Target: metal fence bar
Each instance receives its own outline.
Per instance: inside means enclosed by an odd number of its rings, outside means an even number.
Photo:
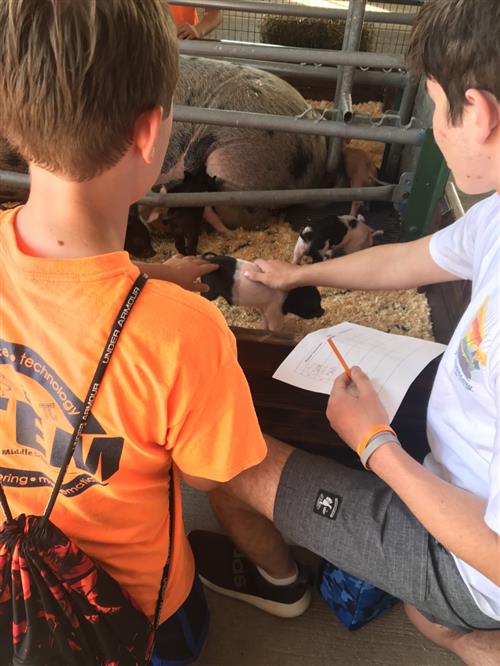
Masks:
[[[211,205],[225,205],[252,206],[259,205],[265,207],[274,208],[303,203],[320,203],[332,201],[349,202],[354,200],[391,201],[395,186],[390,185],[367,188],[335,188],[288,190],[232,191],[208,193],[202,192],[198,193],[146,195],[141,201],[150,205],[178,207],[187,207]]]
[[[256,1],[236,0],[205,0],[200,4],[199,0],[181,0],[175,4],[187,6],[232,10],[249,13],[257,13],[290,16],[338,19],[346,19],[347,10],[342,9],[313,7],[301,5],[286,5]],[[365,20],[372,23],[381,23],[407,25],[412,25],[417,13],[397,13],[385,11],[370,11],[366,13]]]
[[[420,81],[420,77],[408,74],[407,82],[403,90],[399,111],[399,122],[401,126],[405,126],[410,122],[412,117],[417,93]],[[389,180],[395,180],[399,171],[403,147],[399,144],[391,144],[387,157],[387,162],[385,172],[385,177]]]
[[[253,45],[237,42],[219,42],[207,40],[181,40],[179,44],[180,53],[185,55],[198,56],[221,57],[255,59],[266,61],[294,63],[298,64],[307,63],[333,66],[338,65],[351,65],[357,67],[363,67],[389,69],[405,69],[404,60],[401,56],[366,52],[348,52],[329,50],[286,47],[259,44]]]
[[[319,81],[327,83],[332,83],[338,80],[338,68],[334,67],[309,65],[303,64],[299,65],[295,64],[266,61],[251,60],[236,58],[228,58],[224,57],[223,59],[236,63],[253,67],[264,70],[282,77]],[[354,83],[385,87],[404,88],[408,75],[402,72],[387,72],[354,70]]]
[[[365,11],[366,0],[350,0],[348,16],[343,40],[342,51],[347,53],[359,51]],[[354,67],[350,65],[341,67],[341,75],[335,91],[335,98],[336,116],[338,121],[350,122],[353,116],[352,103],[352,92],[354,77]],[[329,140],[327,163],[327,172],[331,173],[338,168],[341,158],[343,141],[338,136]]]
[[[425,0],[373,0],[378,4],[392,4],[399,5],[416,6],[414,7],[419,8],[424,4]]]
[[[21,190],[28,190],[30,186],[30,178],[28,174],[22,174],[22,173],[0,170],[0,190],[10,188],[8,187],[18,188]]]
[[[395,190],[395,184],[375,187],[363,188],[334,188],[290,190],[233,191],[163,194],[149,193],[139,200],[138,203],[155,206],[170,207],[201,207],[207,205],[235,205],[246,206],[261,205],[265,207],[274,208],[302,203],[319,203],[332,201],[349,202],[353,200],[391,201]],[[0,170],[0,191],[4,188],[15,188],[21,191],[29,191],[30,180],[28,175]]]
[[[348,125],[341,122],[324,120],[315,120],[286,116],[277,116],[270,114],[265,114],[174,105],[174,120],[178,121],[216,125],[288,132],[327,136],[338,136],[344,138],[369,140],[410,145],[419,145],[423,142],[425,135],[425,130],[417,129],[404,129],[387,126],[369,126],[352,123]]]

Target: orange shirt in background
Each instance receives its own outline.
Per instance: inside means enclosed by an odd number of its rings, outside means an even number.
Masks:
[[[169,539],[168,470],[173,460],[176,501],[174,538],[170,574],[161,620],[165,620],[183,603],[191,587],[194,573],[193,557],[183,529],[179,481],[180,473],[223,482],[263,460],[267,450],[255,415],[247,382],[238,364],[234,337],[217,309],[202,297],[167,282],[148,280],[119,339],[80,445],[76,449],[50,519],[127,590],[150,619],[154,612]],[[0,326],[0,477],[13,513],[39,514],[43,511],[100,355],[119,307],[139,272],[125,251],[78,259],[48,259],[25,255],[17,245],[15,230],[16,210],[0,214],[0,275],[2,288]]]
[[[170,11],[176,25],[179,25],[183,23],[188,23],[192,25],[198,25],[199,20],[196,8],[192,7],[169,4]]]

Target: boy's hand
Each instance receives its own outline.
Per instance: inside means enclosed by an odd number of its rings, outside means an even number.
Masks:
[[[177,28],[177,37],[180,39],[199,39],[200,35],[195,25],[187,23],[180,23]]]
[[[288,291],[297,285],[298,274],[300,273],[300,267],[281,260],[272,260],[256,259],[253,264],[257,265],[261,272],[244,273],[245,277],[255,282],[261,283],[271,288],[284,291]]]
[[[328,403],[326,414],[331,426],[348,445],[355,451],[361,439],[375,424],[388,424],[388,416],[386,411],[366,374],[359,367],[353,366],[351,370],[352,382],[344,372],[334,383]]]
[[[218,269],[219,266],[194,256],[187,256],[175,255],[162,264],[167,270],[163,279],[173,282],[190,291],[203,292],[208,291],[209,287],[199,280],[204,275]]]

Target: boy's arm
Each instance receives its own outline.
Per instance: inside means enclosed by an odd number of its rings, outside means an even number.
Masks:
[[[254,280],[276,289],[288,290],[301,286],[317,286],[334,287],[342,289],[382,290],[411,288],[433,283],[457,280],[457,276],[446,271],[436,264],[430,253],[429,246],[431,235],[412,242],[382,245],[326,261],[298,266],[279,261],[258,259],[255,263],[260,267],[262,272],[251,276]]]
[[[403,450],[395,444],[382,445],[370,458],[370,468],[390,486],[427,530],[448,550],[477,570],[500,587],[500,536],[487,526],[484,519],[486,508],[486,501],[460,488],[453,486],[436,476],[412,458]]]
[[[196,25],[192,25],[188,23],[179,24],[177,31],[177,35],[179,39],[202,39],[220,25],[222,21],[222,14],[221,10],[215,9],[205,9],[201,21]]]
[[[389,485],[422,524],[444,547],[498,585],[500,581],[499,561],[500,555],[500,536],[485,523],[486,501],[439,478],[413,459],[395,443],[387,443],[377,449],[369,458],[370,469]],[[360,440],[373,425],[388,422],[387,413],[367,376],[355,366],[351,369],[352,383],[344,374],[335,381],[327,410],[327,416],[331,425],[348,445],[355,450]]]
[[[179,255],[175,255],[163,263],[149,263],[137,261],[134,262],[139,269],[153,279],[158,279],[168,281],[177,284],[185,289],[202,293],[209,290],[209,286],[200,281],[201,277],[218,269],[218,265],[213,264],[197,257],[182,257]]]

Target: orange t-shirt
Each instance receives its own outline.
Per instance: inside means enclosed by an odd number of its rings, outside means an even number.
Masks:
[[[106,570],[130,593],[149,618],[153,615],[167,552],[169,531],[168,470],[173,459],[176,497],[175,528],[170,576],[161,620],[166,619],[183,603],[191,587],[194,573],[193,557],[184,532],[178,473],[223,482],[263,460],[267,451],[256,417],[247,383],[237,362],[235,340],[218,310],[205,299],[170,283],[149,279],[127,321],[94,404],[81,446],[77,446],[50,519]],[[27,256],[17,246],[15,228],[16,210],[0,214],[1,279],[0,356],[0,477],[13,513],[40,514],[44,510],[62,458],[118,308],[139,272],[125,251],[78,259],[51,259]]]
[[[192,25],[198,25],[199,20],[196,8],[187,6],[181,6],[177,5],[169,4],[170,11],[176,25],[179,25],[183,23],[188,23]]]

